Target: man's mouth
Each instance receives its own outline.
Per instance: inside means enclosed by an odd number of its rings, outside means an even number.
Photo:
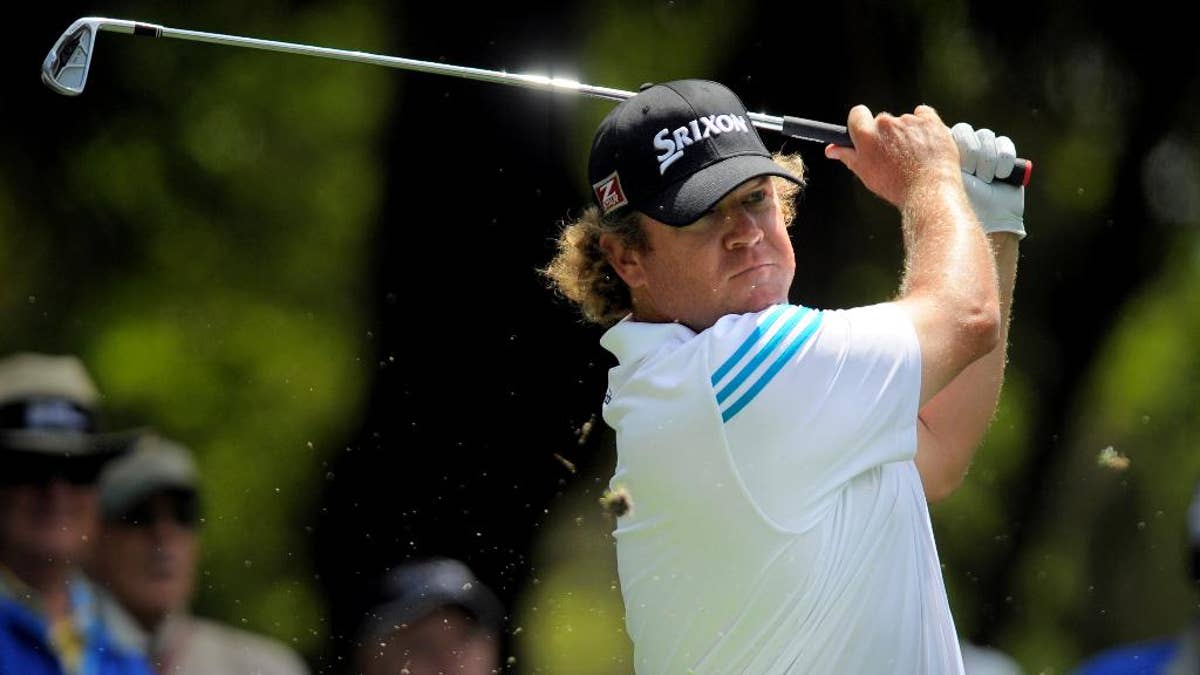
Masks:
[[[766,262],[762,262],[750,266],[734,274],[733,277],[737,277],[755,272],[772,266],[774,263]]]

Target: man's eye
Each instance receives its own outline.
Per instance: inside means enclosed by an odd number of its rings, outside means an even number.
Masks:
[[[755,190],[746,196],[745,202],[751,204],[757,204],[765,201],[767,197],[767,193],[766,190]]]

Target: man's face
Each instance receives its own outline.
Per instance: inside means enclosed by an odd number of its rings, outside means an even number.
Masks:
[[[775,303],[786,302],[795,267],[794,253],[770,177],[760,177],[743,183],[699,220],[684,227],[673,227],[646,217],[646,226],[649,250],[628,252],[637,262],[631,269],[614,264],[631,289],[635,302],[635,319],[660,322],[678,321],[700,332],[725,315],[759,311]]]
[[[146,628],[151,628],[169,613],[182,610],[187,606],[193,590],[196,559],[198,553],[194,496],[176,492],[158,492],[133,507],[122,518],[105,521],[95,561],[95,575]]]
[[[409,625],[401,627],[379,643],[360,646],[359,661],[362,675],[395,675],[401,673],[413,675],[490,675],[499,669],[499,648],[494,638],[460,610],[452,608],[442,608]]]
[[[22,469],[20,478],[14,480],[12,475],[0,488],[0,544],[10,562],[22,564],[41,562],[75,564],[82,562],[91,550],[98,530],[98,501],[94,470],[78,471],[75,464],[66,464],[71,460],[62,460],[62,466],[47,464],[34,471]]]

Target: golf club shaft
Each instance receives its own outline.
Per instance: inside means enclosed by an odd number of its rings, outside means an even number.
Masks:
[[[636,94],[631,91],[588,85],[569,79],[488,70],[363,52],[175,28],[126,20],[96,18],[98,30],[154,37],[160,37],[319,57],[377,65],[400,69],[544,90],[571,93],[617,101],[625,100]],[[815,142],[853,147],[846,127],[792,116],[779,117],[760,113],[746,113],[754,127],[777,132],[789,137]],[[1018,158],[1010,175],[999,180],[1019,186],[1028,184],[1032,166],[1031,162]]]

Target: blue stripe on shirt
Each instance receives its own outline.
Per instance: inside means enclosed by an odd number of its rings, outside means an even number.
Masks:
[[[764,321],[755,327],[751,333],[733,355],[712,374],[711,382],[714,387],[736,364],[770,328],[778,319],[788,307],[787,305],[776,305],[767,315]]]
[[[791,316],[759,352],[746,364],[736,376],[717,393],[717,401],[719,405],[740,386],[769,355],[792,329],[796,326],[799,321],[813,310],[803,307],[791,310]]]
[[[782,368],[787,361],[809,340],[822,321],[822,312],[816,312],[809,324],[792,341],[783,352],[760,378],[736,401],[722,413],[723,422],[728,422],[742,409],[751,402],[756,395],[765,387]]]

